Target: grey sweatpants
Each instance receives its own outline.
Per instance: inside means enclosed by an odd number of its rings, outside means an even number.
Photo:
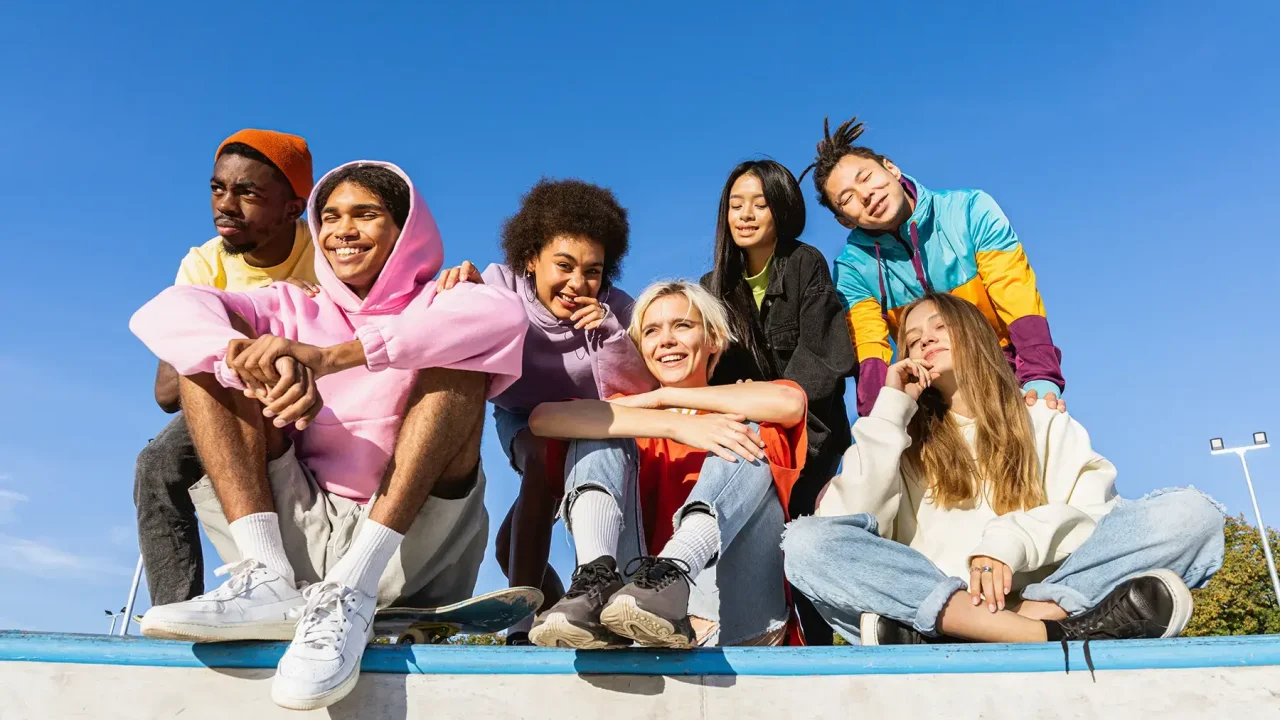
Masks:
[[[482,467],[476,465],[474,481],[462,496],[451,498],[430,495],[412,523],[380,579],[378,590],[378,606],[433,607],[463,601],[472,595],[488,541],[488,516],[484,503],[485,479]],[[293,446],[284,455],[268,463],[268,475],[285,551],[299,583],[318,583],[347,551],[378,496],[363,504],[320,489],[309,470],[296,458]],[[190,495],[205,531],[225,563],[232,563],[242,559],[210,480],[206,476],[190,489]]]

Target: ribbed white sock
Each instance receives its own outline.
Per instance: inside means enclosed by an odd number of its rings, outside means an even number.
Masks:
[[[367,595],[376,597],[380,578],[403,539],[404,535],[367,518],[348,550],[327,574],[325,579],[339,582],[346,586],[360,591]]]
[[[679,526],[658,557],[678,559],[688,564],[690,580],[695,579],[720,548],[720,532],[717,520],[707,512],[691,512],[684,517]]]
[[[616,557],[619,537],[622,529],[622,512],[611,494],[601,490],[590,489],[580,494],[573,502],[569,510],[569,525],[572,531],[578,565],[586,564],[602,556]]]
[[[244,516],[228,525],[233,539],[242,557],[254,559],[278,573],[291,584],[296,584],[295,575],[284,549],[280,531],[278,514],[274,512],[262,512]]]

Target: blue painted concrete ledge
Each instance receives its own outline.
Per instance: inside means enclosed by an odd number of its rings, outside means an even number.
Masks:
[[[953,673],[1063,672],[1064,654],[1059,643],[873,647],[769,648],[733,648],[684,651],[628,650],[582,651],[482,646],[373,646],[366,652],[362,666],[363,672],[413,674],[521,674],[550,675],[573,674],[756,676],[794,676]],[[287,644],[268,642],[198,644],[130,637],[0,631],[0,661],[217,668],[275,668]],[[1280,665],[1280,635],[1136,641],[1097,641],[1089,645],[1096,669],[1103,670],[1271,666]],[[1080,643],[1071,643],[1071,671],[1087,672]]]

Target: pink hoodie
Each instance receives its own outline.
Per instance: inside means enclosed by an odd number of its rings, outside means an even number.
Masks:
[[[411,207],[403,230],[377,281],[364,301],[335,276],[320,246],[314,191],[308,202],[310,230],[316,243],[315,270],[322,290],[314,300],[287,282],[240,294],[199,286],[175,286],[165,290],[135,313],[129,327],[151,350],[181,374],[213,373],[224,387],[244,387],[223,361],[228,342],[245,336],[231,329],[228,313],[237,312],[261,334],[271,334],[322,347],[358,339],[364,347],[368,365],[320,378],[317,384],[326,405],[308,429],[292,433],[300,459],[326,491],[365,503],[377,490],[392,454],[401,422],[402,407],[417,369],[439,367],[490,373],[488,396],[494,398],[521,375],[523,341],[528,325],[521,302],[511,291],[492,285],[462,284],[437,298],[432,280],[443,262],[441,235],[427,205],[403,170],[389,163],[357,162],[390,168],[411,185]]]

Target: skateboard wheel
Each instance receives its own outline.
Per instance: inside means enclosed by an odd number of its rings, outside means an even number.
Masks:
[[[399,637],[398,644],[403,645],[423,644],[427,642],[425,635],[419,630],[415,629],[411,629]]]

